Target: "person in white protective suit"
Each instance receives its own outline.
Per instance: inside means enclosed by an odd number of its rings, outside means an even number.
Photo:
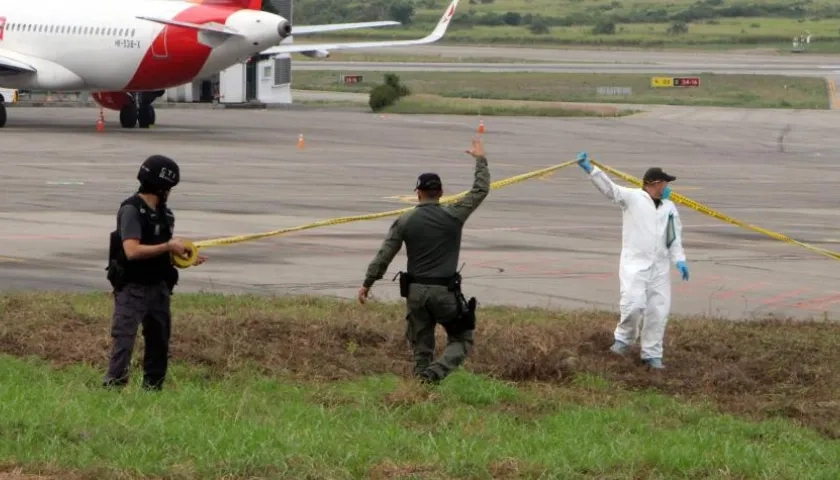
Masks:
[[[663,342],[671,301],[670,261],[681,272],[683,281],[690,278],[682,245],[682,225],[675,204],[669,199],[670,191],[668,184],[677,179],[657,167],[649,168],[644,175],[642,188],[629,188],[616,185],[606,173],[589,162],[587,153],[581,151],[576,161],[587,173],[598,190],[614,203],[620,206],[623,212],[622,237],[622,247],[619,270],[620,294],[620,318],[614,333],[615,342],[609,350],[620,355],[626,355],[641,334],[641,358],[650,368],[663,369]]]

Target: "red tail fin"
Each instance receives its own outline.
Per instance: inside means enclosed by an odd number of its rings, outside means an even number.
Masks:
[[[223,5],[240,7],[244,9],[261,10],[262,6],[263,0],[187,0],[195,3],[213,5]]]

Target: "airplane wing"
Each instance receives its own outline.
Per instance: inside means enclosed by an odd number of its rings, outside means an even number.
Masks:
[[[10,54],[0,48],[0,74],[4,75],[9,74],[34,73],[36,69],[30,65],[12,57],[16,56],[20,57],[20,55]]]
[[[213,22],[202,24],[198,24],[161,18],[158,18],[146,16],[136,16],[136,18],[153,22],[192,29],[201,32],[231,36],[243,36],[242,34],[224,25]]]
[[[319,56],[324,56],[331,50],[335,50],[369,48],[418,45],[433,43],[443,37],[455,12],[459,0],[453,0],[444,12],[434,31],[424,38],[412,40],[380,41],[323,44],[279,45],[264,50],[259,54],[271,56],[289,53],[317,54]],[[293,36],[297,31],[293,26]]]
[[[308,26],[293,26],[292,31],[293,35],[302,35],[325,32],[342,30],[368,28],[387,26],[400,25],[400,22],[392,21],[376,21],[372,22],[347,23],[333,24],[316,25]]]

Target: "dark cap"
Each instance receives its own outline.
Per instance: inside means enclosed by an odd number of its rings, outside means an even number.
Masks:
[[[652,167],[647,170],[644,175],[643,180],[644,183],[648,183],[658,181],[664,181],[671,182],[676,180],[676,177],[672,176],[668,174],[658,167]]]
[[[440,178],[437,174],[433,173],[423,173],[418,177],[416,185],[416,190],[442,190],[442,183]]]

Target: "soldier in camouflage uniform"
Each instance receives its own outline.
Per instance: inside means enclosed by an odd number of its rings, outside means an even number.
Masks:
[[[407,327],[406,336],[413,350],[414,362],[414,375],[424,382],[437,383],[462,364],[471,350],[474,339],[474,298],[467,302],[460,290],[460,276],[457,270],[463,225],[488,195],[490,188],[490,173],[480,137],[473,141],[473,149],[468,151],[476,160],[475,179],[472,188],[466,196],[455,203],[443,205],[439,201],[442,194],[442,184],[438,174],[426,173],[419,176],[416,187],[419,204],[396,219],[391,226],[385,240],[367,270],[365,279],[358,295],[359,303],[364,303],[374,282],[381,279],[405,241],[407,251],[407,271],[401,279],[401,293],[407,300]],[[435,346],[435,325],[441,323],[447,333],[447,345],[441,357],[432,363]],[[453,288],[453,280],[458,282]]]

